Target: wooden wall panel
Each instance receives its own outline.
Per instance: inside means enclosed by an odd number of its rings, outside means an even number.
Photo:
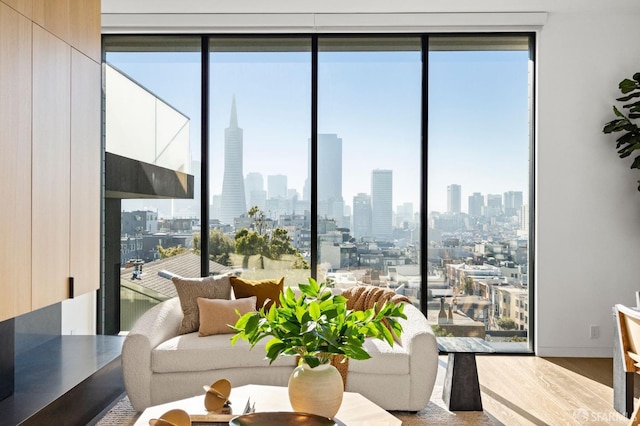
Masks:
[[[30,19],[32,18],[33,9],[33,5],[32,0],[0,0],[2,2],[8,5],[26,17]]]
[[[72,50],[71,63],[71,197],[70,269],[70,273],[74,280],[74,292],[75,296],[99,289],[100,277],[101,173],[101,129],[100,125],[101,115],[101,66],[73,48]]]
[[[71,21],[70,34],[70,39],[71,45],[97,62],[101,62],[101,0],[70,0],[70,17]]]
[[[32,225],[32,309],[37,309],[68,298],[69,255],[70,191],[70,63],[71,47],[38,26],[33,25],[33,158],[32,206],[33,210]]]
[[[0,247],[0,269],[2,276],[0,283],[0,322],[31,310],[31,100],[31,39],[32,23],[5,4],[0,3],[0,177],[0,199],[2,203],[0,210],[0,221],[3,225],[2,240]]]
[[[33,0],[33,21],[45,29],[70,44],[71,25],[70,14],[70,0]]]

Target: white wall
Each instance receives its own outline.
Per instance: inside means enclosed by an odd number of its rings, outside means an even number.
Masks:
[[[613,333],[612,305],[616,303],[635,304],[634,292],[640,289],[640,224],[640,194],[636,189],[635,181],[640,178],[640,173],[629,170],[630,161],[618,159],[614,146],[615,137],[602,134],[602,125],[614,117],[610,106],[619,94],[617,87],[619,81],[640,70],[636,48],[626,45],[627,40],[639,40],[640,28],[637,24],[640,13],[640,3],[634,14],[610,12],[615,8],[602,1],[603,11],[588,13],[551,13],[540,37],[538,66],[537,217],[536,335],[537,354],[553,356],[610,356]],[[589,339],[589,325],[599,325],[601,330],[599,339]]]
[[[84,294],[73,299],[68,299],[61,302],[61,335],[94,335],[96,332],[96,301],[96,292]]]
[[[640,223],[640,196],[634,185],[640,174],[628,169],[631,162],[618,159],[612,142],[615,138],[601,134],[602,125],[611,119],[611,107],[619,81],[640,70],[638,50],[633,41],[640,39],[640,3],[636,0],[603,1],[599,0],[484,0],[435,1],[411,0],[392,2],[380,0],[327,1],[273,0],[218,1],[198,0],[103,0],[103,27],[106,32],[167,31],[193,22],[193,31],[216,30],[229,32],[250,30],[311,32],[324,30],[341,31],[469,31],[539,29],[538,46],[536,192],[537,196],[536,217],[535,331],[536,353],[542,356],[611,356],[613,331],[611,306],[615,303],[635,304],[634,292],[640,289]],[[590,339],[590,325],[600,326],[600,339]],[[147,13],[178,13],[168,17],[141,14]]]

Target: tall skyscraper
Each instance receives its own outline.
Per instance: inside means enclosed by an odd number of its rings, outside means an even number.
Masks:
[[[341,220],[343,216],[344,202],[342,195],[342,139],[337,137],[337,134],[318,134],[317,179],[317,190],[318,216],[332,218],[337,220]],[[311,193],[310,188],[311,176],[309,176],[305,183],[303,198],[310,201]],[[311,145],[309,143],[309,171],[309,175],[311,172]]]
[[[224,171],[221,198],[221,213],[220,218],[221,222],[228,224],[234,224],[234,218],[238,217],[247,212],[243,174],[243,130],[238,126],[235,95],[232,100],[232,103],[229,127],[225,129]]]
[[[485,215],[489,217],[499,216],[502,212],[502,196],[499,194],[487,194],[487,205],[485,211]]]
[[[353,197],[353,235],[356,240],[360,240],[362,238],[368,238],[372,237],[372,212],[371,197],[367,194],[363,193],[359,193]]]
[[[393,204],[392,189],[393,187],[392,170],[385,170],[377,169],[372,171],[371,197],[372,211],[372,232],[375,240],[388,241],[392,240],[393,210]]]
[[[456,184],[452,184],[447,187],[447,213],[461,213],[461,186]]]
[[[476,192],[468,197],[468,212],[469,216],[474,217],[481,217],[483,212],[484,204],[484,196],[480,193]]]
[[[519,215],[521,208],[523,204],[523,195],[522,191],[508,191],[503,194],[504,196],[503,200],[504,204],[504,211],[507,216],[514,216]]]

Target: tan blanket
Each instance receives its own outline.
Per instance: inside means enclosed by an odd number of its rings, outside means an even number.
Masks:
[[[378,311],[386,301],[390,301],[394,303],[406,302],[412,304],[411,300],[405,296],[396,293],[392,290],[385,288],[367,285],[363,286],[357,286],[351,287],[343,291],[342,295],[347,298],[347,309],[354,310],[365,310],[373,308],[375,303],[378,302]]]

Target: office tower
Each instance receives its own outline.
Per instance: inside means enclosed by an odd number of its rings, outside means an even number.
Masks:
[[[393,203],[392,194],[392,170],[385,170],[377,169],[372,171],[371,197],[372,211],[372,232],[375,239],[381,241],[390,241],[392,237],[393,209],[392,208]]]
[[[502,196],[499,194],[487,194],[487,204],[485,210],[485,216],[492,217],[500,215],[502,212]]]
[[[235,95],[232,102],[230,121],[229,127],[225,129],[224,173],[221,197],[221,210],[220,219],[222,223],[230,224],[234,224],[234,218],[238,217],[247,212],[243,174],[243,130],[238,126]]]
[[[372,238],[372,212],[371,197],[367,194],[363,193],[359,193],[353,197],[353,235],[356,240],[359,240],[363,238]]]
[[[342,139],[337,137],[337,134],[318,134],[317,143],[318,143],[317,164],[317,209],[319,217],[326,217],[341,220],[343,216],[344,205],[344,201],[342,197]],[[311,143],[309,143],[308,167],[309,175],[305,183],[303,190],[303,199],[307,200],[311,200]]]
[[[503,197],[504,205],[504,211],[507,216],[514,216],[518,215],[523,204],[523,195],[522,191],[509,191],[504,193],[504,199]]]
[[[476,192],[468,197],[468,212],[469,216],[474,217],[481,217],[484,207],[484,196],[480,193]]]
[[[262,174],[254,172],[246,174],[245,181],[245,192],[247,199],[247,212],[251,207],[255,206],[264,211],[266,204],[266,199],[267,195],[264,189],[264,180]]]
[[[452,184],[447,187],[447,213],[461,213],[461,186],[456,184]]]
[[[267,195],[269,199],[274,199],[278,198],[285,199],[287,198],[287,176],[283,175],[271,175],[267,177]]]

